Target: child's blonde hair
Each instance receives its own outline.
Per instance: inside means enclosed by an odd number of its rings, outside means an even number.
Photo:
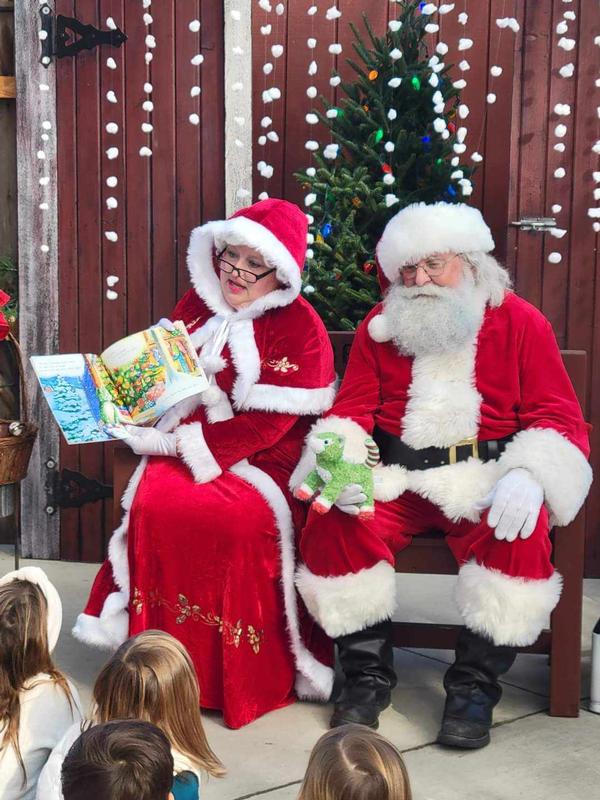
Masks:
[[[0,751],[13,746],[23,774],[23,786],[28,778],[19,745],[19,736],[21,692],[33,689],[38,683],[27,683],[36,675],[45,674],[62,689],[73,709],[73,699],[66,677],[55,667],[51,657],[48,639],[48,608],[46,598],[37,584],[25,579],[15,579],[0,585],[0,730]]]
[[[373,730],[361,725],[345,725],[334,729],[323,735],[313,748],[298,800],[411,800],[412,796],[409,779],[401,754],[388,740]]]
[[[100,723],[116,720],[135,719],[151,722],[163,731],[175,749],[184,756],[196,767],[215,777],[224,776],[225,768],[209,746],[203,727],[200,714],[200,697],[197,677],[192,661],[185,647],[168,633],[156,630],[148,630],[129,639],[119,648],[100,673],[94,685],[93,696],[95,704],[94,721]]]

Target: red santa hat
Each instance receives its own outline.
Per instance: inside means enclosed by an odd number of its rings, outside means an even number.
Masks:
[[[17,570],[9,572],[0,579],[0,586],[7,584],[15,580],[27,581],[38,586],[45,598],[47,606],[47,631],[49,652],[53,651],[57,643],[62,625],[62,604],[58,592],[45,573],[40,567],[28,566]]]
[[[215,272],[213,262],[214,253],[221,251],[226,244],[242,244],[260,251],[269,267],[274,267],[281,287],[251,304],[254,311],[261,312],[270,308],[288,305],[298,296],[301,288],[301,276],[306,254],[308,225],[306,216],[296,204],[280,199],[267,199],[235,212],[229,219],[209,222],[193,230],[188,251],[188,267],[195,290],[215,312],[231,311],[223,299],[218,276]]]
[[[388,223],[377,246],[377,258],[380,268],[387,279],[392,282],[397,280],[400,268],[405,264],[416,263],[424,258],[439,253],[491,252],[495,247],[491,232],[478,209],[461,203],[455,204],[440,202],[428,204],[422,202],[412,204],[399,211]]]

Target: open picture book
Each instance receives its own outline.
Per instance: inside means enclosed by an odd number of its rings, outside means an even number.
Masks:
[[[78,354],[31,356],[31,362],[49,406],[68,444],[108,441],[126,435],[123,424],[152,425],[169,409],[182,400],[203,392],[209,385],[184,324],[179,320],[173,324],[173,332],[158,325],[126,337],[111,345],[100,354]]]

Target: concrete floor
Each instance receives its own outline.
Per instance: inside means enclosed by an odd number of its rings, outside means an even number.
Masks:
[[[549,800],[577,800],[600,797],[600,761],[597,753],[600,742],[600,716],[587,712],[585,698],[589,691],[590,631],[600,615],[600,580],[585,581],[583,633],[584,667],[581,716],[575,720],[548,717],[548,668],[546,656],[520,656],[504,680],[504,697],[496,711],[492,745],[478,752],[449,751],[434,744],[444,699],[441,679],[452,654],[446,651],[396,651],[396,664],[399,681],[391,707],[382,715],[380,730],[404,752],[416,800]],[[291,800],[296,797],[309,754],[316,740],[326,730],[330,707],[316,704],[299,703],[261,718],[240,731],[227,730],[216,712],[203,715],[209,741],[230,771],[224,780],[211,779],[202,791],[203,800],[240,800],[266,794],[266,800]],[[85,704],[89,703],[92,684],[107,654],[85,647],[72,638],[69,631],[85,599],[97,566],[86,564],[30,561],[44,568],[61,593],[64,606],[63,629],[55,655],[58,665],[76,681]],[[399,576],[399,616],[406,620],[450,623],[460,621],[451,598],[454,578],[450,576]],[[9,548],[0,548],[0,576],[12,568],[12,554]],[[410,611],[402,600],[410,597]]]

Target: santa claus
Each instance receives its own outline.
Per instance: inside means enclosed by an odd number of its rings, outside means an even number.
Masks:
[[[115,648],[131,634],[155,627],[175,635],[189,650],[199,675],[202,706],[223,710],[227,725],[235,728],[294,700],[294,685],[301,696],[329,698],[333,672],[307,649],[300,634],[294,582],[294,521],[301,528],[304,510],[286,488],[310,424],[334,401],[334,373],[330,340],[314,309],[299,296],[307,239],[307,218],[296,205],[270,198],[238,212],[227,220],[210,222],[193,231],[187,260],[193,287],[176,306],[171,319],[184,321],[212,384],[202,395],[177,405],[152,429],[129,427],[128,443],[142,459],[123,497],[124,519],[109,543],[109,557],[96,578],[88,604],[74,631],[77,637],[93,645]]]
[[[390,619],[396,604],[395,554],[410,543],[412,536],[434,528],[443,532],[459,566],[455,598],[466,626],[459,636],[455,662],[444,677],[447,698],[438,742],[471,749],[488,744],[493,708],[502,695],[498,678],[512,666],[516,647],[534,643],[561,594],[561,577],[552,567],[549,529],[554,523],[565,525],[575,517],[590,488],[587,427],[563,364],[551,326],[538,310],[512,293],[508,274],[490,254],[494,247],[491,232],[476,208],[442,203],[414,204],[400,211],[388,224],[377,247],[378,266],[390,285],[383,300],[358,329],[341,389],[329,414],[315,425],[311,435],[332,431],[344,437],[344,457],[350,462],[365,462],[369,435],[379,444],[382,466],[375,469],[375,509],[373,517],[357,512],[365,496],[357,485],[355,502],[321,516],[312,508],[300,541],[302,563],[297,572],[297,586],[311,614],[336,643],[345,679],[330,725],[356,722],[376,727],[396,680],[393,668]],[[292,477],[291,485],[301,497],[308,489],[303,480],[314,464],[314,451],[308,446]]]

